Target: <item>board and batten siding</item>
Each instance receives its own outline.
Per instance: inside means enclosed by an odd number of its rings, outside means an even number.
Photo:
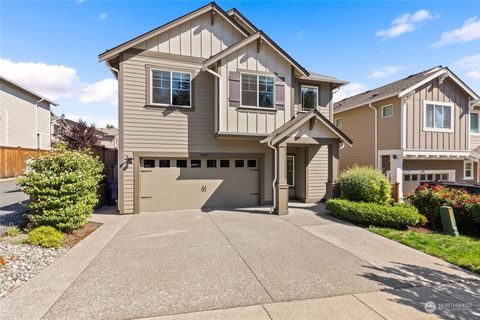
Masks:
[[[434,150],[457,151],[468,150],[469,146],[468,137],[469,133],[468,120],[468,108],[469,98],[468,94],[455,83],[452,79],[446,78],[440,85],[439,78],[437,78],[415,90],[415,94],[407,101],[406,108],[406,149]],[[435,132],[423,130],[424,122],[424,100],[439,102],[444,102],[453,103],[453,118],[454,132]]]
[[[397,97],[392,98],[386,99],[378,102],[372,103],[373,107],[377,108],[378,124],[377,134],[378,144],[378,150],[401,149],[401,99]],[[393,115],[390,117],[382,118],[382,106],[393,105]],[[365,112],[373,112],[370,110],[365,110]]]
[[[0,146],[29,148],[50,149],[51,144],[50,127],[50,105],[46,102],[38,102],[38,108],[36,103],[39,99],[33,96],[24,90],[21,89],[2,80],[0,86]]]
[[[282,57],[267,45],[262,45],[259,52],[257,52],[257,44],[254,42],[232,53],[222,60],[218,72],[222,77],[220,111],[219,131],[230,133],[261,134],[265,135],[270,133],[281,126],[286,122],[291,119],[291,92],[292,82],[291,65]],[[230,105],[229,100],[229,76],[230,72],[242,72],[256,74],[276,75],[285,79],[285,106],[281,109],[263,110],[252,108],[246,108]]]
[[[333,108],[332,97],[333,99],[332,88],[332,84],[323,82],[319,83],[318,82],[312,83],[304,82],[300,82],[294,79],[295,96],[294,97],[294,109],[293,107],[295,113],[302,111],[302,105],[301,86],[304,85],[318,88],[318,109],[321,114],[331,121],[332,118]]]
[[[120,64],[121,82],[122,87],[120,91],[122,103],[121,134],[123,138],[120,142],[120,160],[128,156],[133,156],[135,152],[180,153],[187,155],[191,153],[260,153],[265,154],[264,182],[264,198],[267,202],[272,200],[272,190],[271,186],[272,176],[272,151],[256,140],[216,139],[214,130],[215,114],[215,101],[214,78],[210,73],[200,71],[200,65],[191,66],[194,76],[192,86],[193,109],[185,108],[153,107],[147,105],[146,93],[147,89],[147,66],[156,65],[169,65],[170,69],[175,68],[175,62],[133,54],[123,54],[122,60]],[[134,166],[130,165],[122,170],[120,184],[123,178],[123,194],[118,198],[123,199],[123,208],[122,213],[132,213],[134,209]],[[178,67],[185,68],[186,63],[179,63]]]
[[[227,21],[223,17],[216,15],[213,26],[211,23],[211,13],[206,13],[201,15],[148,40],[136,46],[137,49],[146,50],[157,52],[180,55],[204,58],[208,58],[227,48],[233,44],[241,40],[244,36]]]

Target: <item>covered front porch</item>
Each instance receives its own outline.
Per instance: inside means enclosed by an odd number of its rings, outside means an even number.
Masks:
[[[274,213],[281,215],[288,214],[289,200],[296,200],[304,202],[316,202],[334,197],[339,194],[339,188],[337,183],[339,168],[339,149],[346,144],[351,145],[352,141],[315,109],[291,120],[260,142],[267,143],[270,148],[274,149],[274,174],[273,187]]]

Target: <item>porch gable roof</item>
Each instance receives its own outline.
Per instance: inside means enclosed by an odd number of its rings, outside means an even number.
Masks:
[[[343,142],[352,147],[353,141],[349,137],[338,128],[317,110],[313,108],[313,110],[298,116],[292,119],[271,133],[264,139],[259,142],[263,143],[267,143],[269,142],[273,145],[277,143],[286,137],[290,135],[303,125],[312,119],[318,120],[322,123],[336,136]]]

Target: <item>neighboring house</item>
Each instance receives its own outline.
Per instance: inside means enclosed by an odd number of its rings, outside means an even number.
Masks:
[[[330,122],[333,114],[332,91],[347,82],[330,77],[309,72],[235,9],[225,12],[214,2],[98,55],[101,62],[105,61],[119,81],[119,212],[124,213],[200,208],[255,206],[261,204],[274,204],[274,211],[279,214],[287,214],[289,198],[307,202],[316,202],[331,194],[338,174],[338,152],[341,144],[352,144],[351,140]]]
[[[50,110],[52,105],[57,106],[58,104],[0,75],[0,146],[7,147],[18,147],[26,149],[38,149],[47,150],[51,148],[50,131]]]
[[[98,133],[101,137],[100,145],[110,149],[117,149],[118,147],[118,129],[116,128],[98,128],[97,131]]]
[[[404,192],[410,193],[423,181],[443,180],[479,182],[478,160],[480,156],[479,113],[479,96],[474,92],[447,67],[438,66],[407,77],[383,86],[351,97],[335,103],[335,125],[356,141],[352,148],[343,148],[340,152],[340,165],[341,171],[355,164],[375,166],[390,176],[392,182],[398,182]]]

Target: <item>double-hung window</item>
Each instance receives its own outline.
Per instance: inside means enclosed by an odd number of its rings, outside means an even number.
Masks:
[[[464,179],[466,180],[470,180],[474,179],[474,172],[473,165],[473,161],[466,160],[465,162],[464,160]]]
[[[191,76],[189,73],[168,71],[153,69],[151,69],[151,104],[156,105],[170,106],[191,107]]]
[[[262,75],[258,75],[242,73],[241,76],[241,105],[244,106],[254,107],[269,108],[273,108],[275,96],[274,92],[275,84],[275,78],[272,76]]]
[[[302,108],[303,111],[309,111],[313,109],[316,109],[318,105],[318,87],[308,86],[301,86],[301,90]]]
[[[424,131],[434,131],[453,132],[453,104],[449,103],[445,103],[425,101],[424,104]]]
[[[387,118],[393,116],[393,105],[386,105],[381,108],[382,114],[382,118]]]
[[[471,112],[470,115],[470,133],[475,134],[480,134],[480,128],[479,117],[479,113],[477,112]]]

